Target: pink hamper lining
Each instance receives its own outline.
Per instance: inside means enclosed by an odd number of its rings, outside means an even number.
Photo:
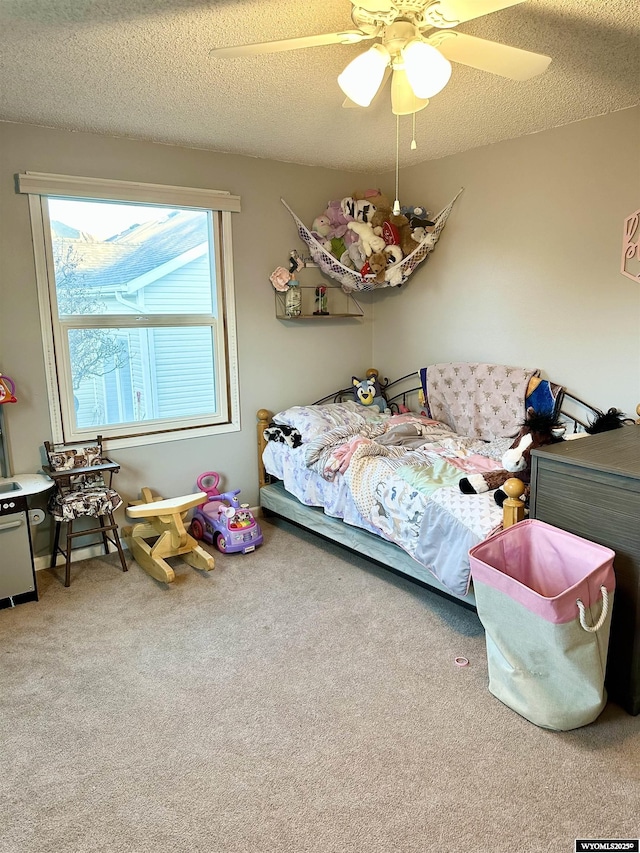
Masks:
[[[555,623],[567,623],[578,616],[576,601],[579,597],[588,609],[601,599],[600,587],[604,585],[610,593],[616,588],[613,561],[615,554],[612,550],[540,521],[531,519],[518,523],[475,546],[469,552],[473,581],[486,584],[501,591],[547,621]]]

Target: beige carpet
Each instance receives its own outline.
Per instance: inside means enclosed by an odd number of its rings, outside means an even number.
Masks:
[[[595,724],[566,734],[537,729],[488,693],[484,637],[476,614],[288,527],[264,523],[265,545],[252,555],[216,555],[216,569],[207,575],[175,560],[176,580],[169,588],[153,580],[134,563],[124,575],[113,556],[76,564],[69,590],[49,572],[39,572],[40,601],[0,611],[0,852],[5,853],[335,853],[527,853],[573,851],[575,838],[639,837],[640,722],[611,703]],[[466,656],[471,664],[462,670],[453,664],[457,654]]]

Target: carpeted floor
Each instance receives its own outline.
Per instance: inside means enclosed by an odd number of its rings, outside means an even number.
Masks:
[[[207,575],[172,559],[177,581],[168,587],[153,580],[133,562],[123,575],[114,556],[76,564],[69,590],[50,571],[39,572],[40,601],[0,611],[0,852],[5,853],[427,853],[528,853],[573,851],[575,838],[637,838],[640,832],[640,721],[610,703],[594,725],[562,734],[539,729],[500,703],[488,691],[483,631],[474,613],[287,526],[264,522],[265,544],[253,555],[216,555],[216,569]],[[453,663],[458,654],[469,658],[470,666],[460,669]]]

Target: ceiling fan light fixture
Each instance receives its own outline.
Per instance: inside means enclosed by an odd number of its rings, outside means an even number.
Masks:
[[[429,104],[429,99],[422,99],[417,97],[409,83],[404,67],[399,65],[394,64],[391,86],[391,95],[392,111],[394,115],[408,115],[413,114],[425,108]]]
[[[384,46],[380,44],[375,44],[368,50],[351,61],[338,77],[338,84],[346,96],[360,106],[368,107],[376,94],[382,82],[385,70],[390,61],[390,55]]]
[[[403,48],[402,53],[407,78],[416,96],[422,99],[427,99],[439,93],[447,84],[451,76],[452,70],[451,64],[435,47],[420,39],[413,39]]]

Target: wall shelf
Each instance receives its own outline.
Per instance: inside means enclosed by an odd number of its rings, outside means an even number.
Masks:
[[[328,285],[324,282],[318,282],[314,284],[300,284],[299,288],[301,295],[301,314],[294,316],[288,316],[286,310],[286,292],[275,291],[275,310],[276,318],[282,320],[323,320],[353,318],[359,318],[363,316],[364,312],[361,306],[351,293],[346,293],[339,287]],[[317,287],[324,287],[326,292],[326,309],[329,313],[317,313],[316,291]],[[300,274],[305,275],[304,271],[300,270]]]

